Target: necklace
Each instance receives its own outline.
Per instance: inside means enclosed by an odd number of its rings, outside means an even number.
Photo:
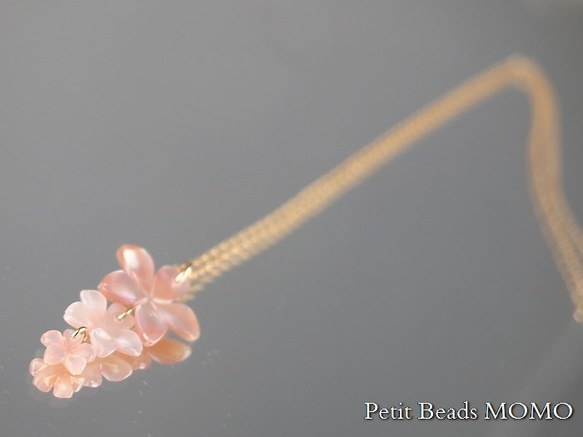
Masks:
[[[514,56],[477,75],[427,106],[351,156],[269,214],[195,258],[174,266],[162,266],[156,271],[151,257],[145,249],[134,245],[124,245],[117,250],[117,257],[122,269],[107,274],[95,290],[82,290],[79,301],[72,304],[65,310],[64,319],[73,329],[47,331],[40,339],[46,348],[42,358],[33,358],[29,369],[37,388],[61,398],[69,398],[83,387],[98,387],[103,380],[120,381],[130,376],[133,371],[148,368],[153,361],[163,364],[173,364],[186,359],[192,351],[187,343],[169,337],[169,331],[187,342],[194,342],[199,336],[199,326],[195,314],[185,302],[193,298],[196,293],[227,271],[262,252],[285,237],[417,141],[470,108],[507,88],[516,87],[528,96],[531,109],[531,124],[527,146],[530,192],[539,223],[575,306],[574,318],[583,324],[583,234],[566,201],[561,181],[560,141],[556,100],[551,84],[539,67],[527,58]]]

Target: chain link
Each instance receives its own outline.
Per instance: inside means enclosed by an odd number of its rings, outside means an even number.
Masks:
[[[549,82],[539,67],[526,57],[514,56],[474,77],[391,129],[312,183],[271,213],[197,257],[179,265],[180,273],[176,280],[190,280],[192,287],[190,298],[199,290],[227,271],[265,250],[286,236],[420,139],[477,104],[510,87],[518,88],[528,95],[531,108],[531,125],[527,152],[530,191],[540,225],[576,307],[574,318],[583,323],[583,267],[581,261],[583,250],[583,234],[566,201],[562,184],[558,112],[554,93]]]

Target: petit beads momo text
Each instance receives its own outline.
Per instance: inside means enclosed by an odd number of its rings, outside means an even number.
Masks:
[[[569,420],[573,415],[575,410],[569,402],[548,402],[544,403],[530,402],[484,402],[479,408],[471,405],[469,401],[464,401],[461,405],[454,407],[450,406],[446,407],[437,405],[431,402],[420,402],[410,405],[401,402],[391,405],[382,405],[376,402],[364,402],[365,411],[364,420],[389,421],[409,421],[413,420],[454,421],[488,420],[499,421],[543,420],[547,421],[554,420]]]

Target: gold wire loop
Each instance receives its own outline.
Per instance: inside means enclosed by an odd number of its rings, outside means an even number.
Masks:
[[[175,276],[174,281],[174,282],[179,283],[181,283],[186,280],[191,276],[193,272],[193,268],[192,267],[188,262],[185,262],[177,266],[179,273]]]
[[[72,334],[71,337],[74,339],[81,335],[83,336],[83,342],[87,341],[88,339],[88,331],[86,327],[79,327],[81,328],[77,328]]]

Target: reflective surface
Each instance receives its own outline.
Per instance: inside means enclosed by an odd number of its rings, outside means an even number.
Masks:
[[[145,246],[160,264],[178,262],[195,255],[263,215],[378,134],[472,74],[513,53],[521,52],[538,60],[558,89],[563,115],[566,190],[576,215],[583,218],[581,152],[583,7],[565,2],[537,1],[309,2],[256,0],[205,2],[3,2],[0,6],[0,118],[3,158],[0,162],[0,434],[9,436],[376,435],[573,435],[582,425],[583,328],[571,321],[571,302],[540,234],[528,198],[524,153],[529,109],[518,92],[499,96],[421,143],[282,243],[215,282],[192,303],[203,332],[188,360],[173,367],[157,366],[120,383],[83,391],[70,402],[58,402],[32,388],[27,367],[45,330],[64,329],[63,310],[116,266],[115,249],[124,242]],[[569,421],[456,421],[364,422],[364,402],[387,404],[427,402],[459,408],[466,399],[483,411],[483,402],[571,402],[576,412]]]

